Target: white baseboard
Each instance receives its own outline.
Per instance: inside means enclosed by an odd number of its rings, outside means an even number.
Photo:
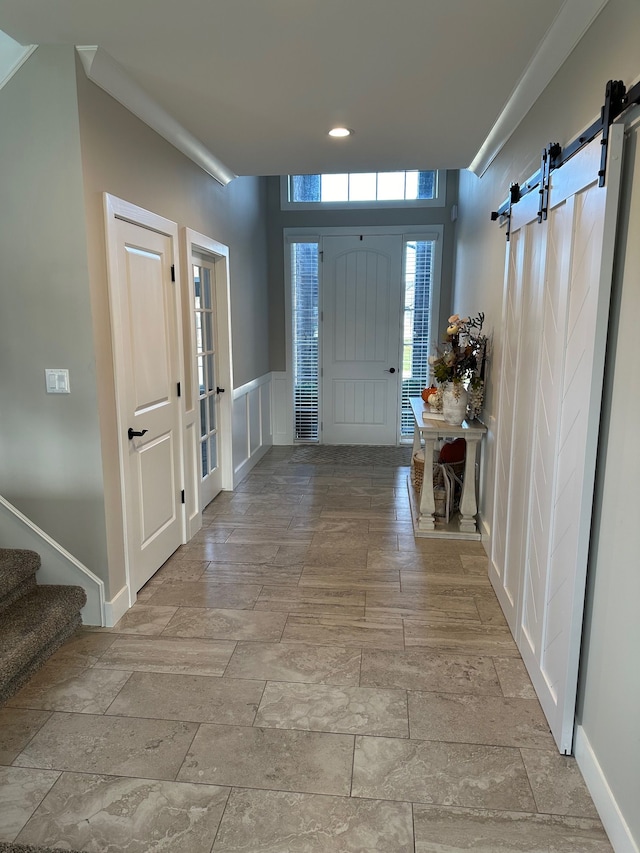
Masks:
[[[269,450],[271,445],[263,445],[253,453],[251,457],[245,460],[234,472],[234,489],[247,475],[264,456]]]
[[[130,607],[129,600],[129,591],[126,585],[110,600],[105,602],[105,627],[113,627],[127,611]]]
[[[587,736],[582,726],[578,725],[575,732],[574,750],[577,763],[594,802],[615,853],[640,853],[639,843],[633,837],[624,817],[621,812]]]
[[[491,529],[486,519],[480,514],[477,519],[478,523],[478,528],[481,534],[481,539],[483,547],[488,557],[491,557]]]

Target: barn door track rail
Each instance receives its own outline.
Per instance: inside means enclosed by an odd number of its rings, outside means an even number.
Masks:
[[[509,196],[497,210],[491,212],[491,221],[500,220],[500,224],[507,223],[507,241],[510,236],[510,222],[512,206],[530,192],[537,190],[539,194],[538,223],[543,222],[547,217],[550,180],[551,173],[565,163],[580,150],[600,134],[602,148],[600,166],[598,173],[599,187],[605,186],[608,144],[611,124],[631,106],[640,103],[640,82],[627,91],[623,81],[609,80],[606,86],[604,103],[601,109],[600,117],[583,132],[564,148],[558,143],[550,143],[542,152],[540,169],[522,184],[514,183],[510,185]]]

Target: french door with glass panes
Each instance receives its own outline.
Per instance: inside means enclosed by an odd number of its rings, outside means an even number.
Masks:
[[[217,367],[216,314],[213,261],[195,257],[193,265],[194,299],[199,408],[200,416],[199,463],[201,482],[201,506],[205,507],[222,489],[222,474],[219,458],[219,396],[222,392],[217,383]]]

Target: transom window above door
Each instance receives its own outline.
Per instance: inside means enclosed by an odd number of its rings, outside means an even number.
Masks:
[[[286,209],[330,209],[352,207],[444,206],[444,172],[433,171],[406,170],[391,172],[292,175],[281,178],[281,208]]]

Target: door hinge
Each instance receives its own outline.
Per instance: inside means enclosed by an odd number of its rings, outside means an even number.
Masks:
[[[320,377],[322,378],[324,374],[324,372],[323,368],[320,368]]]
[[[324,313],[322,310],[320,313],[320,322],[324,322]]]
[[[319,253],[320,262],[322,263],[324,260],[324,250],[321,250]]]
[[[181,396],[181,384],[179,381],[177,384],[177,397],[180,398]]]
[[[175,275],[175,265],[172,264],[171,267],[171,281],[175,283],[176,280]]]
[[[185,504],[185,490],[182,490],[181,493],[181,503],[184,504]]]

